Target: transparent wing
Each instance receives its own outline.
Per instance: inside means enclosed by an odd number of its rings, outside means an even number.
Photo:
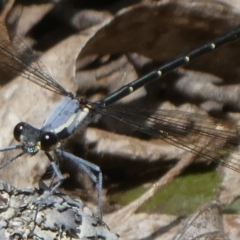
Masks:
[[[0,39],[0,68],[3,72],[22,76],[24,78],[44,88],[61,95],[66,96],[72,95],[64,89],[56,80],[54,80],[49,72],[42,62],[38,61],[36,55],[34,55],[32,51],[22,42],[22,40],[16,37],[13,41],[10,41],[8,35],[7,31],[3,24],[0,24],[0,32],[1,30]]]
[[[107,115],[115,119],[132,127],[132,128],[140,131],[155,138],[159,138],[170,144],[200,156],[209,161],[217,161],[222,165],[240,173],[240,155],[238,147],[240,143],[240,127],[233,121],[226,121],[219,119],[212,118],[207,115],[171,110],[165,110],[159,109],[154,112],[135,109],[125,109],[113,107],[101,108],[96,104],[92,104],[95,112]]]

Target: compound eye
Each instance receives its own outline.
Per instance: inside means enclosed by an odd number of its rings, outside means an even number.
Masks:
[[[58,138],[56,134],[52,132],[46,132],[44,133],[43,133],[40,139],[41,145],[41,149],[45,151],[49,151],[53,149],[54,147],[58,142]]]
[[[14,129],[13,134],[15,139],[19,142],[21,141],[21,137],[25,128],[25,123],[23,122],[21,122],[17,124]]]

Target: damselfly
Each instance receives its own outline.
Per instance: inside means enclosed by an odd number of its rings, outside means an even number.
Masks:
[[[55,80],[51,76],[41,62],[34,60],[31,52],[20,40],[16,39],[14,44],[10,43],[7,39],[1,39],[0,46],[0,63],[1,67],[9,71],[19,74],[24,78],[42,87],[65,97],[63,100],[47,119],[40,130],[24,122],[18,123],[14,129],[13,133],[15,138],[21,144],[2,148],[0,151],[6,151],[19,149],[20,153],[2,164],[0,168],[2,168],[26,153],[34,155],[40,150],[44,151],[50,162],[55,174],[60,181],[52,188],[52,192],[56,190],[63,181],[63,177],[53,156],[54,153],[58,158],[63,158],[74,164],[77,168],[85,172],[96,185],[98,196],[98,218],[102,219],[101,193],[102,191],[102,174],[99,167],[62,149],[61,142],[71,136],[77,128],[85,128],[87,124],[105,114],[116,120],[127,124],[133,128],[154,137],[163,139],[165,141],[178,147],[197,154],[210,161],[217,161],[221,164],[236,171],[240,172],[238,152],[234,150],[239,143],[239,126],[232,123],[226,123],[222,120],[211,118],[210,119],[205,116],[177,111],[159,110],[150,116],[147,116],[147,112],[143,110],[135,109],[128,111],[110,105],[114,103],[149,83],[160,78],[171,71],[190,62],[195,59],[227,43],[237,40],[240,36],[240,26],[230,32],[188,53],[178,57],[160,67],[146,75],[122,87],[118,90],[99,101],[91,102],[80,99],[72,93],[68,91]],[[231,153],[235,153],[230,162],[225,162],[224,158]],[[215,150],[221,148],[221,152]]]

